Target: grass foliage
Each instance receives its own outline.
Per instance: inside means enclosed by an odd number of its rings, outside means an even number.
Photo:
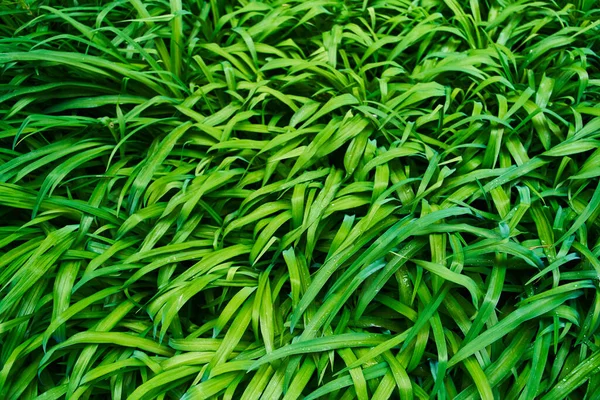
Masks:
[[[599,399],[600,388],[600,260],[600,62],[600,8],[595,0],[264,0],[4,0],[0,16],[0,399],[342,399]]]

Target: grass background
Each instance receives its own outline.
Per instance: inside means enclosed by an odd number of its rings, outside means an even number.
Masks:
[[[600,79],[598,54],[600,9],[596,1],[424,0],[303,0],[269,1],[225,0],[3,1],[0,9],[0,397],[4,399],[389,399],[600,399],[600,300],[598,284],[600,269]]]

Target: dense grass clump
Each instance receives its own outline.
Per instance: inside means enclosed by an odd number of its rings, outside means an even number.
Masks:
[[[362,399],[600,399],[600,62],[600,5],[594,0],[262,0],[22,0],[1,2],[0,11],[0,399]]]

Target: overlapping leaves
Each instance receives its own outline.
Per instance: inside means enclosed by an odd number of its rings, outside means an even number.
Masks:
[[[600,200],[600,112],[597,9],[594,1],[408,1],[400,0],[216,1],[23,1],[0,8],[0,398],[260,399],[515,398],[592,398],[600,389],[598,255]]]

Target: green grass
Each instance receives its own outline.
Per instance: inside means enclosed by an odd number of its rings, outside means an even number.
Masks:
[[[600,71],[600,6],[594,0],[263,0],[4,0],[0,8],[0,399],[338,399],[600,399]]]

